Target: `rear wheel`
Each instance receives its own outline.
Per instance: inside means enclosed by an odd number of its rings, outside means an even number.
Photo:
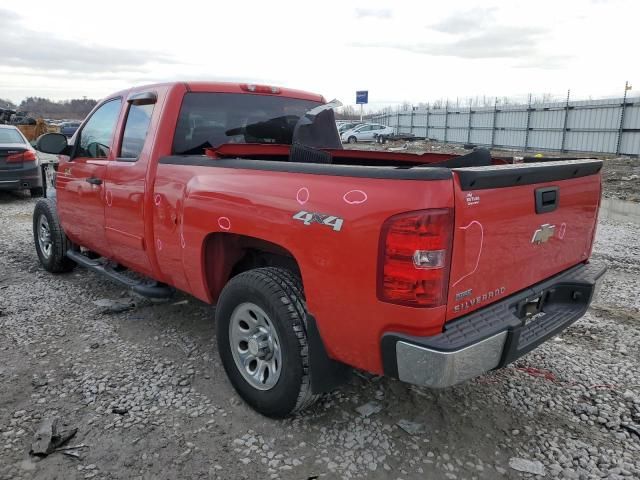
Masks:
[[[54,273],[59,273],[71,271],[75,267],[75,263],[66,256],[66,251],[71,247],[71,243],[64,233],[58,219],[55,204],[52,199],[41,199],[36,204],[33,217],[33,231],[36,250],[40,261],[43,267],[48,271]]]
[[[350,136],[348,139],[348,143],[353,144],[357,143],[357,138],[354,136]]]
[[[287,270],[280,268],[268,267],[251,270],[240,274],[230,280],[222,292],[216,310],[216,328],[218,348],[224,368],[234,388],[249,405],[263,415],[276,418],[286,417],[311,405],[318,397],[311,392],[309,360],[305,323],[307,313],[300,280]]]

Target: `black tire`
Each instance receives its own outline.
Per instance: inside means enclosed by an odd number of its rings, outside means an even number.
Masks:
[[[72,271],[76,264],[66,256],[66,251],[73,246],[63,231],[58,218],[55,202],[51,199],[41,199],[36,204],[33,217],[33,229],[35,246],[40,262],[45,269],[52,273],[62,273]],[[41,216],[45,218],[49,230],[50,250],[48,254],[43,248],[43,244],[40,240],[41,226],[40,222]]]
[[[274,418],[284,418],[304,409],[314,403],[319,396],[312,394],[309,361],[309,354],[305,326],[307,311],[300,280],[288,270],[275,267],[267,267],[254,269],[240,274],[231,279],[222,291],[216,309],[216,331],[219,354],[228,377],[237,392],[253,409],[266,416]],[[248,302],[257,305],[267,314],[278,336],[282,358],[278,381],[269,390],[259,390],[249,383],[237,367],[231,350],[232,346],[229,333],[232,315],[237,307]]]
[[[44,196],[44,191],[43,187],[35,187],[30,189],[30,194],[32,198],[39,198]]]
[[[350,136],[348,139],[348,143],[350,144],[354,144],[357,143],[357,138],[354,136]]]

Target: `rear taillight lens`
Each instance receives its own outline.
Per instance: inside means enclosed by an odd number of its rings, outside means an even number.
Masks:
[[[448,282],[452,243],[453,209],[432,209],[402,214],[389,218],[383,225],[381,234],[378,279],[378,298],[383,301],[414,307],[436,307],[446,303],[448,288]]]
[[[7,163],[20,163],[25,162],[36,161],[37,158],[35,152],[30,150],[26,150],[26,151],[10,155],[6,159]]]

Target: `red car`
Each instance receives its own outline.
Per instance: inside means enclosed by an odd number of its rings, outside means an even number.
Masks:
[[[62,155],[56,178],[56,196],[39,201],[33,214],[36,250],[45,269],[63,273],[78,264],[105,275],[143,295],[161,297],[179,289],[216,306],[215,314],[218,349],[231,383],[251,406],[267,416],[284,417],[311,404],[319,394],[337,387],[353,367],[424,386],[447,387],[504,366],[570,325],[585,313],[605,268],[589,262],[601,196],[601,161],[592,159],[501,165],[483,148],[463,156],[342,150],[331,108],[321,96],[277,87],[215,83],[173,83],[147,86],[115,93],[98,104],[69,143],[62,134],[46,134],[37,141],[40,151]],[[127,268],[145,279],[136,281],[122,273]]]

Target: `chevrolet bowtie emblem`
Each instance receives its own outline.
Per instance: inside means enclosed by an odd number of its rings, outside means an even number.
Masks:
[[[555,232],[555,225],[547,224],[543,224],[535,231],[531,240],[531,243],[535,244],[539,244],[547,242],[551,238],[552,238]]]

